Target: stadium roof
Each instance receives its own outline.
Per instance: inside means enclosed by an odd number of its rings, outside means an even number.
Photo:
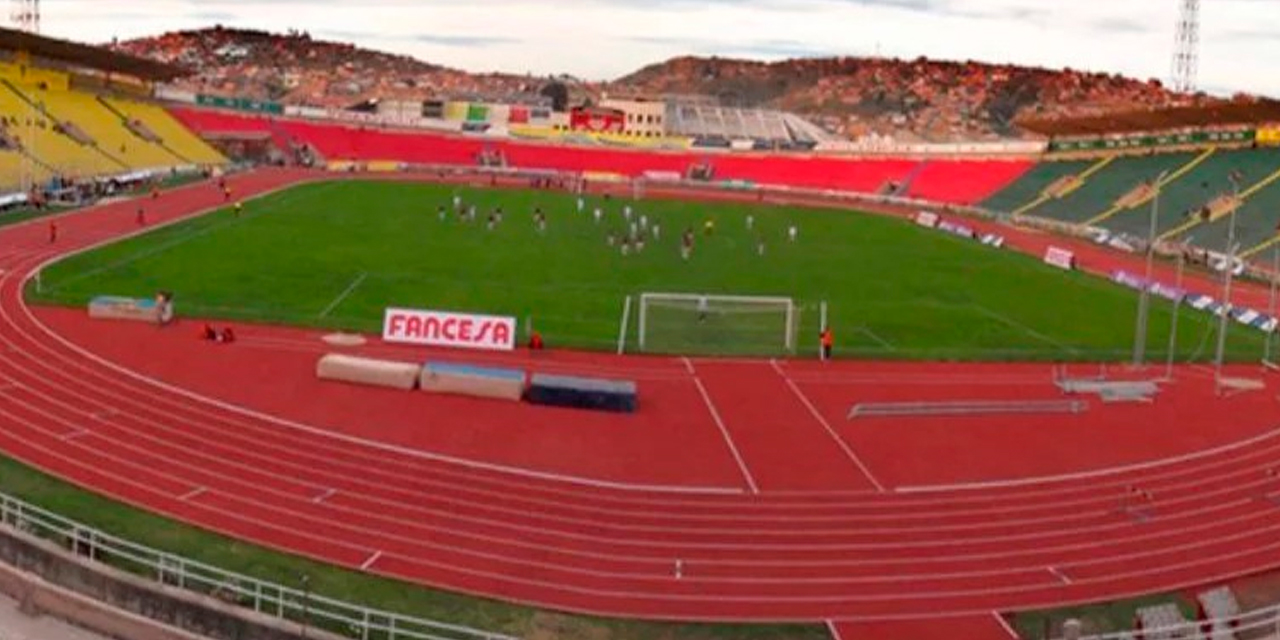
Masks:
[[[56,39],[7,28],[0,27],[0,50],[25,52],[34,57],[105,72],[122,74],[149,81],[164,81],[188,75],[188,71],[179,67],[111,51],[103,48]]]
[[[1028,118],[1017,121],[1019,126],[1034,133],[1050,136],[1077,136],[1171,130],[1210,126],[1251,125],[1272,122],[1280,122],[1280,101],[1265,99],[1253,101],[1225,101],[1212,104],[1126,111],[1094,116],[1069,118]]]

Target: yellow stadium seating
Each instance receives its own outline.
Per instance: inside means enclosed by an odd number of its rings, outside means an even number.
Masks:
[[[122,118],[101,103],[94,95],[73,91],[28,91],[29,95],[40,96],[44,100],[47,110],[59,120],[73,122],[92,138],[101,150],[121,161],[127,168],[132,170],[163,169],[185,163],[161,146],[136,135],[125,125]]]
[[[175,119],[161,107],[140,102],[106,97],[107,102],[126,117],[140,121],[152,132],[158,136],[167,149],[186,161],[182,164],[222,164],[227,162],[226,158]]]
[[[54,123],[47,114],[41,112],[20,94],[17,88],[7,83],[0,84],[0,114],[14,119],[16,123],[8,128],[9,134],[20,141],[26,151],[61,173],[73,176],[80,176],[120,173],[128,169],[91,146],[84,145],[54,130]],[[27,123],[36,123],[33,127]]]

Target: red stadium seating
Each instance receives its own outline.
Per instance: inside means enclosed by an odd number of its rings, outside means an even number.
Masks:
[[[636,177],[647,171],[684,172],[691,164],[709,161],[706,153],[611,149],[486,140],[430,132],[394,131],[325,123],[280,119],[277,126],[298,141],[309,143],[329,160],[400,161],[412,163],[475,165],[479,153],[487,147],[501,151],[510,167],[613,173]],[[874,193],[889,183],[901,183],[910,179],[908,196],[952,204],[975,204],[1016,179],[1033,164],[1029,161],[979,161],[955,160],[920,162],[906,159],[875,159],[823,156],[737,154],[722,153],[709,156],[716,179],[798,187]],[[259,117],[177,107],[173,114],[188,126],[201,133],[272,132],[272,121]]]

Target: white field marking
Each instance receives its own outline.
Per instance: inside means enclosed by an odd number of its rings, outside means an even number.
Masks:
[[[78,429],[66,433],[59,438],[64,441],[70,441],[90,434],[91,432],[86,429]]]
[[[758,494],[760,491],[745,461],[720,415],[714,403],[702,382],[696,373],[691,362],[686,358],[682,358],[691,375],[692,379],[721,435],[737,465],[751,493]]]
[[[884,339],[868,327],[864,326],[858,326],[856,331],[866,336],[886,349],[891,350],[898,350],[895,345]]]
[[[772,360],[771,365],[774,370],[784,381],[789,388],[842,451],[849,460],[855,464],[861,472],[879,492],[884,492],[886,489],[852,448],[838,433],[786,373],[781,367],[776,360]]]
[[[1003,630],[1007,633],[1009,637],[1015,640],[1020,640],[1021,636],[1012,628],[999,612],[993,610],[991,614],[996,620]]]
[[[201,486],[195,488],[179,497],[179,501],[185,502],[201,495],[207,491],[206,487]]]
[[[312,503],[320,503],[332,497],[337,494],[337,489],[330,488],[312,498]]]
[[[362,570],[369,570],[382,556],[384,551],[378,550],[368,557],[362,564],[360,568]]]
[[[970,307],[992,319],[996,320],[1010,327],[1017,329],[1038,340],[1054,346],[1071,353],[1077,352],[1076,348],[1067,345],[1033,329],[1027,325],[978,303],[972,302]]]
[[[738,466],[751,493],[758,494],[760,491],[743,457],[737,447],[700,378],[695,376],[693,380],[722,436]]]
[[[350,296],[364,281],[367,277],[367,273],[361,271],[345,289],[322,310],[318,316],[320,318],[324,318]]]
[[[1249,448],[1263,441],[1280,436],[1280,427],[1249,438],[1213,448],[1165,458],[1126,465],[1086,471],[1018,479],[985,481],[950,484],[903,486],[896,487],[895,491],[901,493],[922,493],[971,491],[998,488],[1013,488],[1100,478],[1175,465],[1236,450]]]
[[[1048,572],[1065,585],[1069,585],[1072,584],[1072,580],[1060,569],[1054,566],[1047,567]]]
[[[825,623],[828,630],[833,640],[844,640],[837,628],[835,622],[831,620],[827,620]]]

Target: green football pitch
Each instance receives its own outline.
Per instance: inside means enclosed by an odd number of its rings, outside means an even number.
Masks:
[[[820,308],[825,304],[840,356],[905,359],[1122,359],[1130,354],[1137,295],[1101,279],[1052,269],[1034,258],[920,228],[901,220],[862,214],[761,205],[590,198],[580,213],[574,196],[559,192],[464,188],[416,183],[337,181],[300,186],[248,203],[241,218],[225,210],[164,228],[65,260],[44,270],[35,300],[80,306],[96,295],[149,296],[162,289],[174,291],[180,315],[374,332],[380,331],[384,309],[391,306],[509,315],[519,319],[522,334],[532,325],[551,346],[614,350],[618,344],[626,298],[649,292],[784,297],[795,303],[791,324],[778,305],[711,305],[708,314],[690,304],[650,305],[645,317],[645,348],[663,352],[785,355],[788,331],[796,338],[790,349],[803,356],[816,352]],[[1184,309],[1179,320],[1179,358],[1212,358],[1214,321],[1206,314]],[[621,212],[628,205],[661,233],[627,255],[606,240],[630,232]],[[1149,354],[1163,358],[1173,314],[1168,302],[1155,300],[1151,317]],[[1262,334],[1234,325],[1228,352],[1238,359],[1262,356]],[[474,223],[436,214],[456,196],[479,211]],[[632,305],[625,342],[634,351],[640,340],[639,303]],[[689,227],[696,233],[695,248],[687,260],[681,257],[681,234]],[[546,212],[546,230],[535,228],[534,207]],[[490,230],[486,217],[501,206],[503,220]],[[605,212],[599,223],[591,213],[598,205]],[[799,234],[790,242],[786,231],[794,224]]]

